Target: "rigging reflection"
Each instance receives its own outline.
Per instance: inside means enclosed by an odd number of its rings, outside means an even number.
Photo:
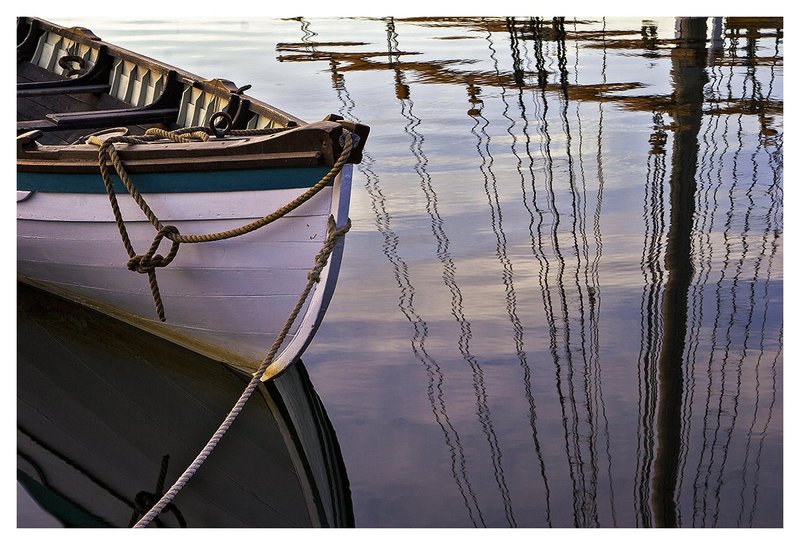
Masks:
[[[431,231],[436,241],[437,248],[436,253],[442,267],[442,278],[451,295],[451,314],[459,325],[460,335],[457,343],[461,356],[469,365],[472,375],[472,382],[478,418],[490,450],[490,456],[496,483],[502,499],[506,520],[511,527],[516,526],[509,491],[505,481],[501,452],[498,438],[495,432],[488,400],[483,369],[478,360],[471,352],[472,326],[466,314],[463,304],[463,296],[457,280],[457,267],[449,249],[450,241],[446,233],[445,224],[438,207],[438,197],[427,169],[428,160],[422,149],[424,136],[418,131],[422,121],[413,114],[413,102],[410,97],[410,86],[404,84],[402,88],[406,95],[400,97],[402,114],[409,121],[403,130],[413,138],[410,149],[416,160],[415,170],[420,180],[420,186],[426,198],[426,210],[431,222]],[[397,33],[392,20],[387,23],[390,50],[397,43]],[[401,64],[397,62],[397,81],[404,81]]]
[[[529,514],[512,505],[496,423],[492,421],[487,390],[490,369],[473,350],[473,323],[469,319],[448,232],[448,218],[440,212],[443,189],[435,187],[419,103],[421,86],[436,84],[466,89],[476,165],[488,208],[482,226],[492,235],[515,360],[520,369],[533,449],[531,462],[539,472],[537,505],[547,526],[560,525],[555,508],[569,496],[573,526],[619,525],[629,516],[637,526],[748,526],[757,518],[762,452],[766,445],[781,439],[774,428],[782,351],[781,293],[782,181],[782,96],[775,77],[782,64],[782,19],[678,18],[674,39],[656,21],[644,20],[628,29],[609,30],[593,21],[498,18],[381,19],[387,34],[386,50],[337,51],[316,40],[304,22],[304,44],[280,44],[281,60],[288,62],[327,61],[342,114],[352,118],[357,105],[344,84],[347,73],[389,71],[432,236],[458,331],[458,352],[469,365],[478,419],[487,444],[505,521],[512,526]],[[600,330],[603,272],[604,124],[607,108],[646,113],[654,126],[645,149],[646,163],[641,188],[640,284],[634,287],[640,308],[638,358],[631,369],[638,406],[635,436],[628,454],[626,438],[611,434],[602,377],[616,362],[602,362],[602,341],[615,333]],[[415,292],[373,158],[367,158],[361,167],[379,231],[400,292],[399,307],[414,329],[411,348],[428,376],[428,399],[451,456],[451,474],[474,526],[492,524],[482,489],[472,482],[466,448],[446,411],[444,365],[427,351],[428,324],[415,308]],[[487,43],[485,58],[424,60],[420,53],[399,48],[399,24],[467,32],[466,38]],[[608,81],[606,59],[608,49],[670,65],[671,77],[669,93],[647,93],[640,81]],[[529,332],[541,324],[529,322],[522,278],[530,270],[538,293],[535,307],[543,322],[546,350],[537,352]],[[524,205],[530,259],[514,257],[513,205]],[[562,444],[557,455],[546,448],[541,414],[558,411],[558,441]],[[582,57],[602,52],[600,76],[586,77]],[[508,190],[508,165],[521,189]],[[612,455],[633,459],[630,465],[612,460]],[[550,379],[552,391],[536,388]],[[553,484],[561,480],[570,484],[561,490]],[[630,501],[623,515],[618,505]]]
[[[544,270],[540,278],[543,304],[551,333],[551,353],[556,370],[558,392],[564,423],[565,447],[573,483],[574,526],[599,526],[598,486],[600,482],[599,438],[604,435],[611,519],[616,526],[616,510],[614,500],[610,438],[603,399],[599,355],[599,310],[600,292],[599,269],[602,246],[600,219],[602,200],[602,108],[599,113],[595,196],[593,223],[594,255],[590,258],[589,238],[587,234],[588,204],[586,165],[583,152],[584,135],[579,102],[571,103],[571,88],[578,85],[578,48],[576,43],[573,82],[569,75],[565,22],[564,18],[554,18],[547,33],[543,19],[535,18],[530,21],[527,39],[533,42],[539,92],[534,94],[536,109],[540,114],[538,121],[547,208],[534,207],[542,217],[535,234],[532,230],[536,258]],[[546,67],[545,36],[555,41],[556,49],[558,115],[563,136],[550,134],[548,116],[550,105],[548,95],[549,71]],[[554,156],[566,158],[566,172],[554,168]],[[544,218],[550,218],[549,244],[541,229]],[[556,263],[555,284],[550,284],[550,260]],[[571,123],[573,116],[577,124],[577,158],[574,150],[576,146]],[[566,199],[568,210],[565,214],[560,211],[557,202]],[[573,220],[561,226],[561,214]],[[532,175],[534,205],[536,196],[535,179]],[[564,142],[563,149],[554,148],[554,142]],[[547,258],[547,252],[552,252],[552,259]]]
[[[533,373],[524,348],[523,338],[524,331],[517,312],[517,297],[509,281],[508,313],[514,327],[519,362],[523,372],[525,395],[529,408],[529,419],[533,441],[544,489],[545,510],[547,526],[552,527],[551,504],[551,491],[537,426],[536,405],[533,393]],[[531,138],[526,108],[526,96],[524,90],[526,74],[527,48],[524,42],[520,42],[514,18],[509,18],[506,22],[507,30],[509,35],[515,84],[517,88],[517,105],[523,125],[522,134],[525,141],[525,149],[532,188],[535,196],[535,187],[533,183],[534,162],[531,153]],[[516,150],[517,136],[513,131],[517,121],[509,115],[509,106],[506,100],[506,89],[503,87],[502,98],[505,106],[503,116],[510,122],[507,131],[512,138],[511,151],[516,160],[519,177],[523,203],[530,217],[529,232],[533,243],[532,227],[536,216],[528,203],[525,172],[523,168],[523,159]],[[503,250],[501,257],[504,262],[508,260],[504,245],[497,247]],[[495,72],[500,75],[497,59],[495,59]],[[512,268],[509,260],[508,269]]]
[[[426,210],[431,220],[431,231],[436,241],[436,254],[443,267],[442,278],[450,290],[453,313],[461,327],[461,339],[458,344],[466,358],[470,357],[468,352],[469,324],[463,318],[462,299],[455,276],[456,268],[449,251],[449,240],[444,229],[444,222],[438,210],[438,196],[433,186],[431,177],[427,170],[428,159],[423,149],[424,137],[418,130],[422,122],[413,112],[414,103],[411,98],[411,88],[406,82],[402,63],[400,62],[398,37],[393,19],[389,18],[386,23],[387,41],[390,62],[395,71],[396,97],[400,102],[402,115],[407,121],[403,131],[411,137],[410,150],[415,159],[414,169],[420,181],[420,186],[426,198]],[[451,432],[457,440],[455,449],[451,449],[451,455],[453,475],[466,506],[470,519],[474,526],[486,526],[484,518],[475,492],[468,476],[465,454],[458,435],[444,410],[445,401],[442,368],[426,352],[426,359],[435,362],[435,374],[429,373],[429,384],[435,383],[438,395],[435,402],[431,397],[432,407],[440,409],[448,424],[448,429],[443,431]],[[479,416],[485,414],[484,408],[478,396]],[[449,436],[446,432],[445,438],[449,445]],[[456,463],[460,471],[455,471]]]
[[[367,153],[358,167],[366,179],[366,188],[376,220],[376,227],[384,239],[383,250],[393,267],[395,280],[400,291],[399,308],[408,321],[413,325],[414,333],[411,344],[415,358],[424,366],[428,380],[428,398],[434,418],[442,432],[450,454],[450,470],[473,526],[487,526],[476,493],[469,477],[467,460],[459,433],[448,415],[444,390],[444,375],[440,364],[427,350],[425,344],[429,334],[428,324],[415,309],[416,291],[412,282],[407,263],[398,251],[399,237],[391,225],[391,217],[387,208],[387,200],[381,188],[380,178],[373,170],[374,161]],[[398,40],[393,21],[390,17],[386,22],[387,44],[387,57],[394,72],[396,98],[400,101],[401,113],[407,122],[403,131],[413,139],[409,148],[415,159],[415,170],[420,179],[420,185],[426,197],[427,209],[431,219],[431,229],[437,241],[437,254],[444,267],[443,277],[451,292],[454,315],[460,315],[460,293],[455,278],[455,265],[449,255],[449,241],[443,229],[443,222],[437,208],[437,197],[426,169],[427,159],[422,146],[425,137],[416,129],[421,122],[414,114],[410,88],[406,83],[399,57]],[[356,105],[347,91],[344,75],[338,71],[339,61],[336,54],[317,54],[314,59],[328,57],[333,85],[342,106],[339,113],[351,119],[358,120],[354,112]],[[303,28],[305,33],[303,41],[313,53],[309,40],[308,23]],[[469,337],[469,327],[462,319],[462,340]]]

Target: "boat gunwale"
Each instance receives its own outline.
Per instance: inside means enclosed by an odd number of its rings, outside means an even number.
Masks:
[[[159,172],[255,169],[270,167],[333,165],[343,150],[342,136],[345,127],[339,123],[331,121],[321,121],[269,135],[238,137],[212,138],[207,142],[152,142],[141,144],[125,144],[118,147],[118,153],[128,172]],[[41,145],[35,142],[28,143],[18,142],[17,157],[17,172],[88,173],[99,173],[98,147],[91,145]]]

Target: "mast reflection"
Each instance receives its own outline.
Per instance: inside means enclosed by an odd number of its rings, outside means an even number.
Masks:
[[[771,131],[762,129],[755,142],[745,129],[744,116],[772,103],[772,96],[759,94],[761,84],[750,69],[745,73],[740,99],[733,96],[734,64],[719,56],[719,39],[711,38],[712,52],[706,50],[707,19],[678,19],[677,44],[672,53],[674,96],[670,173],[669,227],[665,238],[660,230],[647,229],[642,271],[650,273],[642,308],[644,372],[641,378],[642,431],[646,439],[637,471],[637,502],[641,526],[714,526],[734,524],[723,513],[726,488],[738,496],[736,526],[745,525],[745,510],[759,487],[748,478],[753,437],[746,433],[744,446],[732,447],[741,438],[733,433],[745,403],[743,396],[748,380],[754,380],[756,400],[751,409],[753,430],[757,422],[770,421],[776,390],[769,391],[767,409],[761,401],[761,361],[770,358],[772,379],[780,356],[780,342],[766,342],[767,324],[775,319],[769,308],[770,285],[776,253],[775,234],[780,232],[780,150],[770,141]],[[657,180],[664,169],[659,159],[667,147],[662,121],[657,114],[647,177]],[[645,226],[662,226],[666,206],[655,198],[646,207]],[[750,148],[750,184],[742,188],[744,170],[742,157],[744,148]],[[732,491],[729,464],[741,464],[744,476]],[[774,165],[772,186],[765,188],[759,165]],[[720,94],[727,93],[726,102],[741,105],[736,118],[730,116],[731,106],[720,107]],[[740,50],[734,33],[728,53],[735,57]],[[754,355],[752,336],[760,330],[759,351]],[[756,48],[751,42],[742,49],[754,60]],[[690,495],[691,521],[682,515]],[[709,302],[714,316],[711,324],[704,318]],[[724,256],[714,256],[722,236]],[[703,376],[696,367],[706,357],[707,363]],[[653,198],[662,183],[649,184]],[[719,215],[725,221],[721,234],[716,226]],[[719,21],[712,21],[712,33],[720,33]],[[759,223],[764,225],[761,236],[752,231]],[[705,294],[707,284],[715,285],[714,294]],[[762,283],[762,301],[753,295]],[[686,481],[693,465],[695,475],[691,484]],[[731,68],[727,75],[718,67],[727,63]],[[654,347],[658,347],[657,366],[653,366]],[[739,147],[731,150],[731,136]],[[778,346],[775,356],[767,346]]]
[[[705,48],[706,18],[681,18],[676,23],[676,32],[679,43],[672,56],[674,94],[677,107],[673,114],[677,127],[674,133],[671,177],[670,182],[670,214],[664,263],[667,273],[662,302],[662,341],[658,361],[657,449],[654,464],[653,487],[653,502],[654,524],[659,527],[673,527],[677,525],[677,511],[675,497],[681,440],[681,412],[683,385],[683,354],[686,338],[686,326],[688,311],[688,293],[693,274],[691,249],[692,223],[695,207],[698,136],[702,117],[703,89],[707,79],[705,68],[706,53]]]

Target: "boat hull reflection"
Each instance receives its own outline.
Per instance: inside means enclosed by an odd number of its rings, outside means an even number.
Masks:
[[[246,375],[91,310],[18,283],[18,356],[17,413],[18,481],[36,502],[65,526],[131,526],[177,478],[215,430],[250,378]],[[194,477],[155,522],[160,527],[321,527],[354,525],[349,485],[334,430],[301,362],[273,383],[261,384],[225,438]]]

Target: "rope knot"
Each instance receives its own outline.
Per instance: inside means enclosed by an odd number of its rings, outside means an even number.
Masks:
[[[315,265],[308,273],[307,277],[310,282],[319,283],[321,272],[327,264],[329,257],[339,238],[349,231],[352,225],[348,217],[346,224],[337,229],[334,217],[331,215],[328,219],[328,223],[326,239],[321,250],[315,259]]]
[[[164,257],[158,253],[152,256],[144,255],[137,255],[127,261],[127,266],[128,270],[144,274],[152,271],[158,267],[164,267],[167,263]]]
[[[318,268],[316,266],[313,270],[309,271],[308,276],[307,274],[307,279],[315,283],[319,283],[321,279],[321,275],[320,277],[322,267]],[[324,268],[324,263],[323,266]]]
[[[156,505],[163,494],[163,488],[170,456],[166,454],[163,458],[155,492],[153,493],[144,490],[140,491],[135,495],[134,502],[134,511],[129,526],[133,526],[141,516],[147,513]],[[163,510],[162,513],[172,512],[181,528],[187,527],[185,519],[180,511],[175,504],[170,502]],[[156,516],[155,520],[157,527],[163,527],[166,525]]]

